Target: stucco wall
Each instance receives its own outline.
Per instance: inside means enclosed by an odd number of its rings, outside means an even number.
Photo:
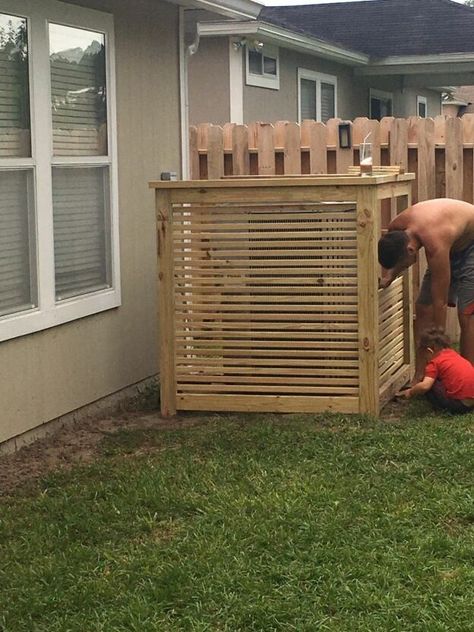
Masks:
[[[392,93],[393,97],[393,115],[399,117],[404,118],[417,115],[417,96],[423,96],[427,98],[427,116],[432,117],[438,116],[441,112],[441,93],[436,91],[425,88],[404,87],[402,77],[375,77],[368,79],[361,79],[361,86],[366,89],[367,109],[369,101],[369,89],[373,88]]]
[[[191,125],[209,122],[217,124],[223,124],[230,121],[229,54],[229,46],[227,38],[211,38],[201,38],[197,53],[189,58],[188,71],[189,121]]]
[[[110,12],[115,15],[119,173],[122,304],[119,308],[0,344],[0,442],[21,433],[156,373],[158,369],[157,356],[156,252],[153,196],[147,186],[147,181],[158,177],[162,170],[180,170],[178,47],[178,8],[174,5],[147,0],[81,0],[73,3]]]
[[[279,53],[280,75],[280,90],[275,90],[245,85],[244,79],[244,122],[251,122],[257,120],[273,121],[278,120],[297,120],[298,116],[297,85],[297,76],[298,68],[303,68],[314,71],[337,76],[338,80],[337,88],[338,96],[338,114],[341,118],[348,119],[364,115],[366,111],[366,104],[364,91],[353,80],[353,72],[351,67],[325,60],[286,49],[280,48]]]
[[[298,96],[297,79],[298,67],[314,71],[337,76],[337,113],[340,118],[350,120],[360,116],[368,116],[369,98],[369,87],[393,93],[394,116],[403,117],[416,115],[416,95],[428,97],[428,116],[440,115],[440,93],[425,89],[403,88],[400,78],[374,78],[368,79],[354,76],[353,68],[327,60],[285,49],[280,48],[279,58],[280,66],[280,90],[275,90],[246,85],[244,80],[243,94],[244,100],[244,122],[263,120],[270,122],[278,120],[290,120],[294,121],[298,119]]]

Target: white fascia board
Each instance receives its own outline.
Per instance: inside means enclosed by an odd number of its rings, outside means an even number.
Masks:
[[[369,61],[369,56],[336,46],[318,39],[299,34],[282,28],[258,21],[246,22],[226,22],[198,23],[197,28],[200,37],[211,36],[241,36],[250,35],[263,38],[267,41],[278,46],[303,51],[310,54],[334,60],[351,65],[366,65]]]
[[[369,63],[366,67],[357,70],[358,74],[365,75],[396,74],[416,74],[422,72],[441,73],[447,71],[447,66],[451,66],[449,69],[457,72],[470,71],[474,70],[474,52],[472,53],[454,53],[438,55],[398,56],[387,57],[376,62]]]
[[[256,19],[262,9],[262,4],[249,0],[167,0],[168,2],[189,8],[197,8],[235,19]]]

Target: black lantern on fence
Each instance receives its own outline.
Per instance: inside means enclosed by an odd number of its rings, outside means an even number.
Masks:
[[[338,125],[339,147],[342,149],[348,149],[352,147],[352,143],[351,124],[348,122],[343,122]]]

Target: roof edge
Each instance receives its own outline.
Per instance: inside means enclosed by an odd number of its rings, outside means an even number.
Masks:
[[[261,11],[263,5],[253,0],[165,0],[167,1],[188,8],[196,8],[203,9],[221,15],[235,19],[256,19]]]
[[[256,20],[256,21],[198,23],[198,32],[200,36],[225,36],[252,35],[264,37],[286,47],[304,51],[311,54],[335,60],[347,64],[357,66],[363,66],[369,64],[369,57],[363,53],[342,47],[323,40],[306,35],[271,24]]]
[[[470,62],[474,61],[474,51],[469,53],[448,53],[424,55],[407,55],[391,56],[376,60],[373,61],[373,66],[386,66],[420,64],[430,64],[451,63]]]

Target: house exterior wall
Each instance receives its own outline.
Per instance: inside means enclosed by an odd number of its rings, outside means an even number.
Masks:
[[[364,92],[353,80],[353,71],[351,67],[309,55],[305,55],[291,50],[280,48],[279,53],[280,77],[280,90],[274,90],[246,85],[244,80],[243,94],[244,104],[244,122],[247,123],[258,120],[264,120],[270,122],[281,120],[297,121],[298,117],[298,82],[297,78],[298,68],[303,68],[314,71],[337,76],[337,111],[340,118],[349,119],[366,115],[367,105]]]
[[[197,53],[188,58],[188,88],[189,110],[189,124],[194,125],[210,122],[217,124],[223,124],[230,121],[230,95],[229,72],[229,43],[227,37],[201,38]]]
[[[76,0],[73,4],[113,13],[115,22],[120,238],[122,289],[121,307],[46,330],[0,343],[0,442],[22,433],[150,376],[158,372],[157,355],[156,253],[154,199],[146,184],[165,170],[180,170],[178,45],[178,6],[151,0]]]
[[[280,90],[275,90],[245,85],[245,75],[243,80],[244,118],[245,123],[261,120],[272,122],[279,120],[290,120],[294,121],[298,119],[298,67],[313,71],[337,76],[337,113],[339,118],[349,120],[369,114],[369,89],[373,88],[393,93],[394,116],[405,117],[416,115],[416,95],[428,97],[428,116],[435,116],[441,113],[440,93],[428,89],[402,88],[400,78],[369,78],[355,77],[353,69],[346,65],[281,48],[279,52],[280,74]]]
[[[366,96],[367,102],[366,107],[368,109],[370,88],[381,90],[393,94],[393,115],[397,117],[404,118],[417,115],[417,96],[422,96],[427,98],[427,116],[432,117],[438,116],[441,112],[441,92],[423,88],[403,87],[403,80],[399,77],[374,77],[372,78],[363,78],[361,81],[366,90]]]

